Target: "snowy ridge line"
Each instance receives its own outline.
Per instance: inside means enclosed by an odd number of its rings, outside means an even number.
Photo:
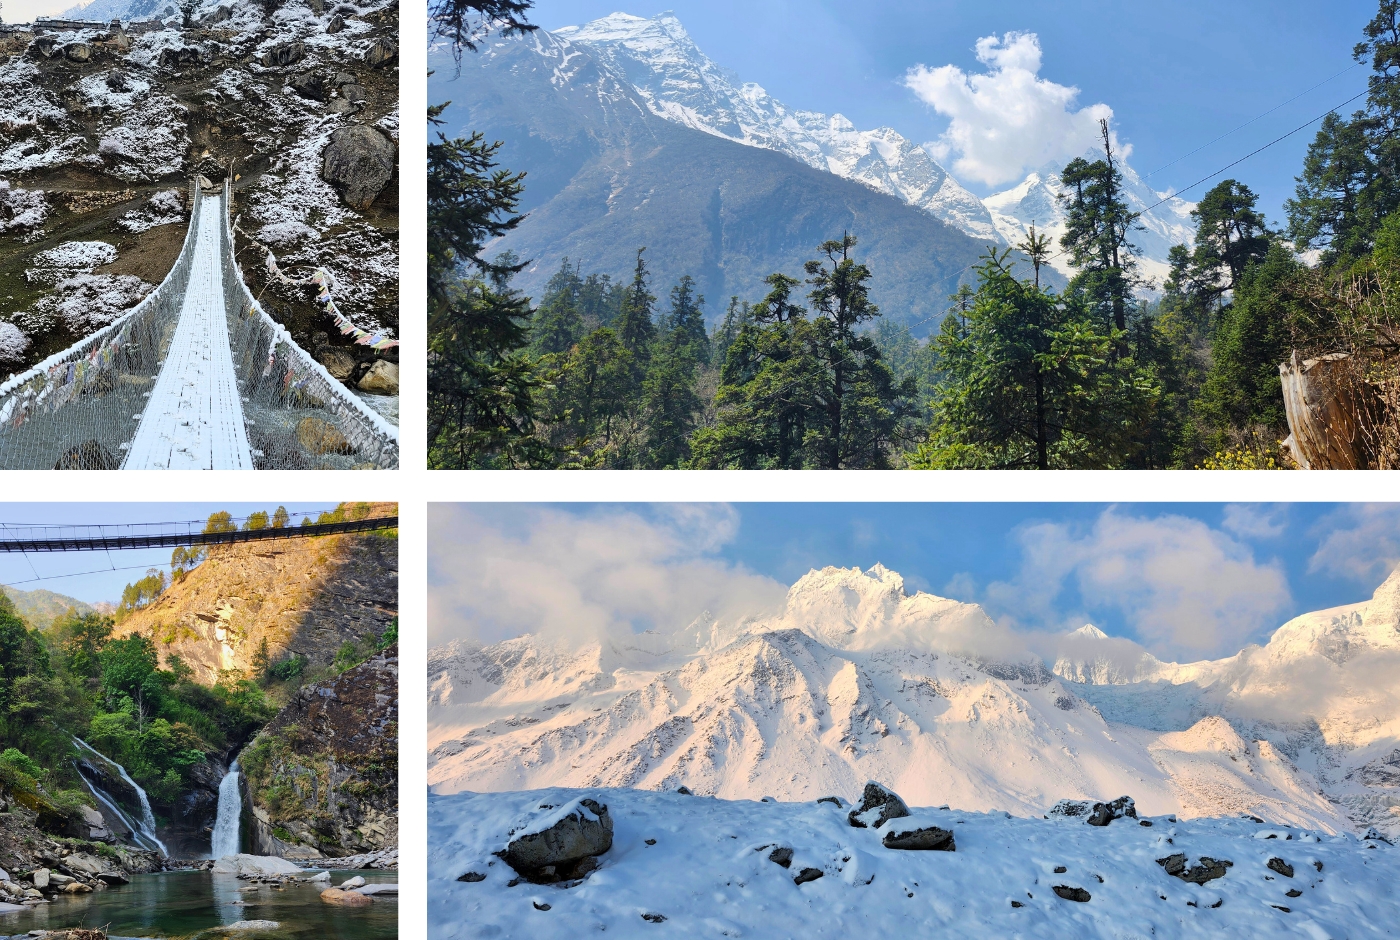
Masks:
[[[310,373],[319,390],[336,403],[326,407],[338,417],[353,419],[342,429],[351,433],[351,440],[363,453],[375,455],[375,464],[395,469],[398,465],[398,429],[333,378],[325,367],[298,346],[287,329],[268,315],[246,285],[234,257],[234,240],[231,206],[231,180],[227,177],[223,183],[225,214],[222,230],[225,291],[231,302],[227,305],[231,335],[235,326],[234,319],[245,319],[244,311],[256,312],[258,324],[267,336],[270,355],[277,345],[286,344],[297,369]]]

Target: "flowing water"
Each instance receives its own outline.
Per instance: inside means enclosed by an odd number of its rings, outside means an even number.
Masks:
[[[135,819],[117,809],[117,801],[108,794],[104,793],[95,782],[88,780],[89,786],[101,800],[115,810],[122,819],[129,824],[138,842],[147,848],[152,848],[164,855],[168,855],[165,845],[157,836],[155,820],[146,793],[129,775],[123,766],[102,754],[80,739],[75,737],[73,742],[116,769],[124,781],[133,788],[137,795],[141,811],[140,820]]]
[[[292,884],[280,890],[267,886],[253,887],[235,876],[200,872],[171,872],[133,876],[130,884],[84,895],[62,896],[54,902],[18,913],[0,914],[0,937],[22,935],[31,930],[105,926],[110,936],[149,938],[186,937],[223,937],[216,929],[241,921],[278,921],[277,929],[236,930],[238,940],[395,940],[398,935],[398,902],[395,896],[378,895],[370,906],[351,908],[328,904],[319,899],[325,884]],[[332,886],[358,874],[371,883],[398,883],[398,873],[393,871],[332,872]]]
[[[211,841],[211,857],[215,859],[239,853],[240,849],[240,823],[242,803],[239,782],[238,765],[236,759],[220,783],[216,819]]]

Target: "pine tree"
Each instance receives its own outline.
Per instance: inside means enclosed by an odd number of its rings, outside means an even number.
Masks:
[[[656,334],[654,315],[655,296],[650,293],[647,280],[647,270],[644,255],[646,248],[638,249],[633,279],[622,298],[622,305],[614,326],[623,346],[637,358],[638,364],[644,367]]]
[[[449,40],[455,55],[460,55],[460,50],[475,51],[487,32],[493,29],[503,35],[522,34],[539,28],[525,20],[525,15],[533,5],[533,0],[431,0],[428,14],[435,36]]]
[[[1078,270],[1073,287],[1121,332],[1127,330],[1127,313],[1135,287],[1140,283],[1136,271],[1136,248],[1130,241],[1131,232],[1140,226],[1138,215],[1129,210],[1123,195],[1122,175],[1116,164],[1107,121],[1101,119],[1100,126],[1105,158],[1091,163],[1079,157],[1071,161],[1061,174],[1062,183],[1071,193],[1062,197],[1066,210],[1065,231],[1060,244],[1069,253],[1071,264]]]
[[[584,334],[584,321],[580,303],[583,281],[576,267],[571,267],[567,256],[545,287],[544,294],[533,320],[531,332],[531,352],[536,356],[567,351]]]
[[[1256,211],[1257,196],[1245,185],[1232,179],[1223,181],[1208,191],[1191,214],[1197,224],[1193,251],[1188,255],[1183,245],[1171,254],[1172,273],[1167,290],[1191,295],[1191,301],[1206,307],[1224,308],[1226,294],[1237,288],[1246,270],[1264,258],[1273,237],[1262,214]]]
[[[673,288],[670,295],[671,307],[666,320],[667,329],[670,335],[667,341],[673,348],[687,348],[695,361],[701,364],[708,364],[710,360],[710,344],[703,311],[705,300],[704,295],[696,295],[694,291],[694,280],[686,274]]]

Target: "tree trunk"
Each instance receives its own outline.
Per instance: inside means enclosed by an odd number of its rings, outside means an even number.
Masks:
[[[1037,362],[1035,369],[1036,401],[1036,437],[1038,460],[1038,470],[1048,470],[1048,446],[1045,416],[1044,383],[1043,375]]]
[[[1295,349],[1289,361],[1279,366],[1290,436],[1284,443],[1284,448],[1301,469],[1367,469],[1373,464],[1370,443],[1379,403],[1374,392],[1355,371],[1354,364],[1346,353],[1336,353],[1301,361]]]

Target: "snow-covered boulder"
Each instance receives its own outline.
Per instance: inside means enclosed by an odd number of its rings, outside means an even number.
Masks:
[[[613,822],[607,807],[590,798],[578,798],[558,807],[514,833],[501,857],[526,880],[544,883],[580,877],[597,866],[594,859],[611,849],[613,838]]]
[[[910,816],[906,803],[897,794],[874,781],[870,781],[865,785],[860,806],[850,811],[847,818],[851,826],[857,828],[878,828],[891,819]]]
[[[1112,820],[1126,817],[1137,818],[1137,814],[1134,800],[1128,796],[1123,796],[1109,802],[1104,802],[1085,800],[1060,800],[1049,810],[1048,817],[1055,818],[1084,819],[1088,824],[1096,826],[1107,826]]]
[[[272,856],[260,856],[240,853],[235,855],[227,855],[215,861],[211,871],[217,874],[240,874],[263,875],[298,874],[303,870],[288,859]]]
[[[1188,865],[1187,856],[1181,852],[1156,860],[1168,874],[1190,883],[1202,885],[1212,880],[1224,877],[1228,869],[1234,865],[1231,860],[1218,860],[1205,856],[1200,857],[1197,865]]]
[[[886,827],[882,842],[885,848],[901,850],[921,850],[956,851],[954,832],[909,816],[892,822]]]

